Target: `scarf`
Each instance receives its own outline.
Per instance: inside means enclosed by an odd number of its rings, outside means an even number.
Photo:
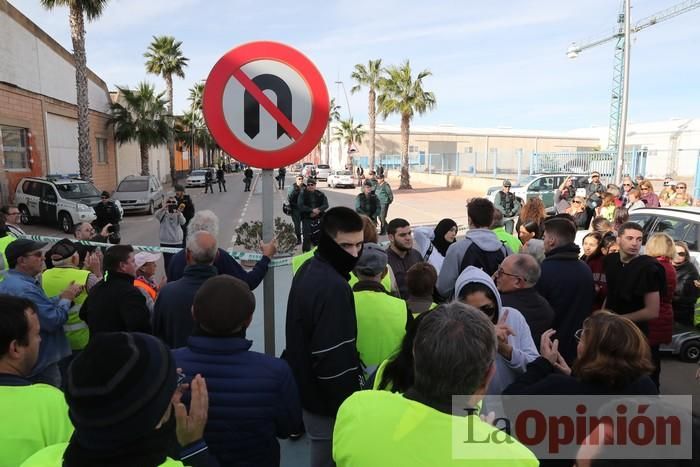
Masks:
[[[321,230],[321,234],[319,243],[316,254],[326,261],[342,276],[348,281],[350,278],[350,273],[354,268],[359,258],[353,256],[340,247],[325,231]]]
[[[447,253],[447,250],[452,243],[445,240],[445,236],[452,228],[457,226],[456,222],[449,218],[445,218],[440,221],[437,225],[434,230],[434,239],[432,242],[435,247],[442,256],[445,257]]]

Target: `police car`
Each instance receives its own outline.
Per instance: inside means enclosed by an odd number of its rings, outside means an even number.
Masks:
[[[15,194],[15,203],[19,209],[22,223],[29,224],[36,221],[46,224],[57,224],[66,233],[70,233],[73,229],[74,224],[81,222],[91,222],[97,218],[93,207],[100,202],[100,192],[92,183],[66,176],[50,176],[46,177],[28,177],[21,179],[17,186]],[[122,209],[120,203],[115,202],[121,213]]]

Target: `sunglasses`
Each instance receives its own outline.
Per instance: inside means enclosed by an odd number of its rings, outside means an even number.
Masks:
[[[628,183],[624,183],[623,186],[632,186],[632,184]]]
[[[685,189],[688,187],[682,186],[677,186],[677,189]]]
[[[480,309],[480,310],[490,317],[494,316],[496,312],[496,307],[493,305],[484,305],[478,308]]]
[[[581,201],[573,201],[573,204],[582,204]]]

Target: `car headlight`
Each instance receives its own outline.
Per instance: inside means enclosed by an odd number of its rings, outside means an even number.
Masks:
[[[77,207],[77,211],[82,212],[87,212],[92,211],[92,208],[89,206],[85,204],[78,204]]]

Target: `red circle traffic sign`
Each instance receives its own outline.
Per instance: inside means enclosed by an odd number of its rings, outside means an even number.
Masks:
[[[230,50],[214,65],[206,81],[203,97],[203,112],[206,123],[213,137],[223,150],[238,160],[254,167],[269,169],[285,166],[295,162],[313,151],[323,135],[328,121],[329,107],[328,91],[322,76],[313,63],[299,51],[284,44],[268,41],[259,41],[245,44]],[[284,142],[275,141],[270,148],[256,142],[264,139],[269,147],[276,135],[261,135],[260,113],[267,112],[277,124],[276,141],[284,136]],[[264,90],[272,90],[278,99],[276,105],[265,95]],[[306,106],[301,116],[291,111],[294,105],[296,109]],[[297,102],[300,96],[310,98],[308,102]]]

